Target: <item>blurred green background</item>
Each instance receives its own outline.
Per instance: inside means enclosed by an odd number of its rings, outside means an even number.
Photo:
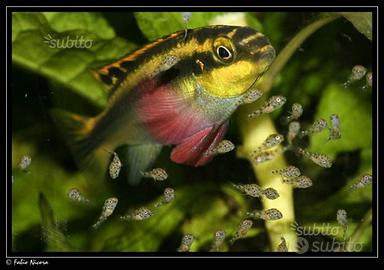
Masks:
[[[208,251],[215,231],[222,228],[230,237],[235,231],[245,211],[262,208],[260,201],[241,194],[231,187],[230,183],[257,183],[250,164],[245,160],[237,158],[235,151],[217,157],[205,167],[197,168],[174,164],[169,159],[171,147],[165,147],[155,165],[167,170],[169,177],[165,182],[157,183],[144,179],[138,187],[132,187],[127,184],[124,173],[116,180],[94,181],[77,168],[59,130],[48,114],[50,108],[57,107],[86,115],[94,115],[101,111],[107,100],[106,87],[94,78],[90,70],[103,64],[111,62],[151,40],[185,28],[180,12],[148,13],[47,12],[43,13],[12,13],[12,251],[177,251],[183,234],[190,233],[196,237],[190,251]],[[323,169],[291,152],[286,152],[285,157],[290,164],[299,164],[300,169],[313,180],[314,184],[310,189],[294,191],[295,220],[303,227],[315,223],[319,226],[326,223],[337,226],[336,209],[347,209],[350,224],[347,235],[351,235],[372,206],[372,186],[350,192],[350,186],[362,173],[372,173],[372,89],[366,86],[365,78],[344,88],[343,83],[347,80],[353,66],[359,64],[371,71],[372,61],[372,44],[368,34],[360,24],[366,18],[348,15],[326,25],[309,37],[299,48],[275,79],[270,94],[283,94],[288,100],[284,107],[271,115],[278,131],[285,135],[287,127],[281,124],[280,118],[287,115],[292,103],[299,102],[304,106],[304,113],[300,120],[304,128],[320,117],[328,119],[330,114],[337,113],[341,121],[342,139],[325,143],[327,131],[307,138],[301,143],[312,151],[327,154],[335,160],[331,169]],[[311,13],[259,12],[253,13],[193,12],[187,27],[192,28],[214,24],[223,19],[250,25],[269,37],[278,54],[291,39],[305,26],[327,14]],[[233,246],[224,245],[222,251],[238,251],[261,252],[271,250],[264,223],[258,220],[246,238],[236,241]],[[174,187],[176,194],[175,201],[159,209],[151,219],[139,222],[122,222],[118,217],[135,208],[151,205],[160,198],[165,187]],[[95,232],[89,227],[96,222],[105,199],[112,196],[120,198],[115,213]],[[58,40],[67,38],[92,40],[91,48],[50,48],[46,41],[51,37]],[[67,193],[72,186],[77,188],[92,201],[90,205],[80,205],[68,200]],[[362,228],[358,240],[363,243],[363,251],[372,251],[372,229],[369,225]],[[227,137],[238,146],[242,142],[234,116]],[[27,172],[21,171],[17,166],[23,154],[31,156],[32,160]],[[328,235],[310,236],[309,241],[332,242],[334,236]],[[335,238],[341,242],[341,234]]]

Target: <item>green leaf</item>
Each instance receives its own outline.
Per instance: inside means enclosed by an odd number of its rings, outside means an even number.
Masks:
[[[91,33],[95,33],[99,38],[104,39],[111,39],[115,37],[115,33],[108,23],[100,13],[96,12],[44,12],[42,13],[47,20],[51,28],[55,31],[59,33],[63,32],[79,30],[86,31]]]
[[[340,121],[340,127],[342,135],[341,139],[327,142],[327,138],[329,133],[326,129],[320,133],[311,136],[311,144],[310,151],[319,152],[333,156],[342,151],[352,151],[364,148],[369,148],[372,144],[372,124],[371,103],[369,102],[370,96],[368,92],[354,87],[344,88],[342,84],[330,84],[324,91],[320,100],[315,117],[315,119],[323,118],[328,121],[328,125],[330,125],[329,116],[334,113],[339,115]]]
[[[154,40],[158,38],[172,33],[178,31],[185,29],[185,23],[183,22],[182,13],[180,12],[135,12],[135,17],[141,30],[147,38],[149,40]],[[193,12],[191,16],[190,20],[187,24],[188,28],[193,28],[205,26],[207,25],[208,21],[219,14],[223,14],[224,13],[219,13]]]
[[[340,14],[350,21],[359,32],[365,35],[368,39],[372,41],[372,13],[370,12],[341,12],[338,14]]]
[[[100,14],[94,13],[90,14],[86,13],[13,13],[12,38],[12,60],[15,64],[55,81],[85,98],[96,105],[101,106],[105,105],[107,98],[106,87],[94,77],[93,70],[103,63],[119,58],[136,47],[135,45],[115,36],[114,31]]]
[[[148,39],[149,40],[154,40],[162,36],[168,35],[168,34],[185,29],[186,25],[183,20],[181,12],[135,12],[135,17],[141,30]],[[248,13],[238,12],[227,13],[225,12],[192,12],[190,20],[187,24],[187,28],[196,28],[211,25],[223,24],[230,25],[249,25],[255,28],[259,31],[262,31],[262,26],[255,16]]]

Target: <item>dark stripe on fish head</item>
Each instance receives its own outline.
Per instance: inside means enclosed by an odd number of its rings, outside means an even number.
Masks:
[[[264,73],[271,63],[275,56],[275,51],[266,37],[259,32],[249,27],[223,26],[215,26],[211,28],[197,29],[191,33],[190,39],[197,39],[200,44],[205,44],[207,50],[203,53],[195,53],[192,57],[195,63],[194,70],[200,71],[196,75],[199,82],[207,92],[214,96],[221,97],[232,97],[241,95],[249,89],[260,76]],[[209,47],[206,45],[207,41],[210,41]]]

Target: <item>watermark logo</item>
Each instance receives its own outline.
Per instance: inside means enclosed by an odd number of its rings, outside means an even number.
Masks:
[[[76,48],[85,48],[90,49],[93,45],[93,41],[92,39],[88,39],[81,35],[72,36],[68,36],[58,39],[59,38],[55,38],[50,34],[49,33],[43,36],[43,42],[47,44],[49,48],[57,48],[61,49]]]
[[[47,265],[50,263],[46,260],[42,260],[32,259],[27,260],[27,259],[20,258],[18,259],[6,259],[6,265],[10,266],[11,265],[43,265]]]
[[[343,229],[338,226],[332,226],[328,223],[323,223],[320,225],[314,223],[310,226],[305,227],[300,225],[296,222],[296,221],[290,225],[291,229],[295,231],[298,236],[304,236],[302,235],[309,236],[315,236],[322,235],[327,236],[325,235],[337,236],[342,230]]]
[[[355,242],[350,239],[352,238],[347,239],[339,240],[335,237],[343,233],[343,229],[339,226],[335,226],[328,223],[323,223],[320,225],[315,223],[310,226],[302,226],[295,222],[291,224],[291,229],[295,231],[298,236],[296,246],[296,252],[299,254],[303,254],[307,252],[334,252],[343,251],[358,252],[362,251],[364,247],[364,243],[360,242]],[[307,238],[310,236],[318,236],[321,235],[330,237],[332,241],[326,240],[321,240],[309,241]]]
[[[309,244],[308,240],[302,237],[298,237],[297,239],[296,248],[297,251],[296,251],[298,254],[302,254],[306,253],[309,249]]]

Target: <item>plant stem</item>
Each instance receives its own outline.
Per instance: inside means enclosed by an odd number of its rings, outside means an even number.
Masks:
[[[258,86],[258,89],[266,92],[270,90],[273,82],[276,76],[282,69],[286,64],[291,57],[306,39],[316,31],[323,26],[340,17],[340,15],[331,15],[323,17],[319,19],[307,26],[303,29],[293,38],[289,42],[279,54],[269,69],[264,75]]]
[[[248,156],[271,134],[276,134],[277,132],[273,122],[270,116],[262,116],[252,120],[247,119],[247,115],[251,112],[255,110],[255,104],[251,104],[240,107],[238,115],[238,121],[243,143],[242,146],[238,147],[237,154],[239,158],[247,158],[251,163],[256,177],[260,186],[263,188],[271,187],[276,189],[281,196],[275,200],[262,199],[263,209],[276,208],[283,214],[283,219],[272,221],[266,221],[265,225],[268,232],[271,246],[271,250],[275,251],[278,245],[281,241],[281,237],[284,237],[288,245],[289,251],[296,251],[296,241],[297,239],[296,232],[289,227],[294,221],[294,208],[293,191],[291,186],[287,184],[283,184],[279,176],[271,173],[272,169],[281,168],[288,166],[284,156],[280,155],[273,160],[256,166]],[[265,93],[271,89],[274,79],[294,53],[307,38],[317,30],[328,23],[339,17],[339,15],[330,15],[332,16],[323,17],[309,25],[299,32],[285,47],[277,57],[266,74],[261,79],[257,88]]]
[[[287,163],[282,155],[280,155],[273,160],[257,165],[255,165],[249,158],[259,185],[264,189],[270,187],[276,189],[279,193],[280,197],[274,200],[262,199],[263,209],[276,208],[283,214],[283,219],[272,221],[266,221],[266,228],[268,232],[272,249],[275,250],[280,242],[283,236],[286,240],[290,251],[295,251],[296,241],[296,235],[294,230],[290,229],[290,224],[294,223],[294,209],[292,187],[287,184],[283,184],[279,176],[271,173],[273,169],[286,167]],[[244,115],[247,115],[251,110],[249,106],[241,108],[239,116],[241,120],[240,130],[243,140],[243,145],[238,150],[238,157],[246,157],[264,141],[270,134],[277,133],[274,124],[269,116],[263,116],[251,121],[244,119]]]

